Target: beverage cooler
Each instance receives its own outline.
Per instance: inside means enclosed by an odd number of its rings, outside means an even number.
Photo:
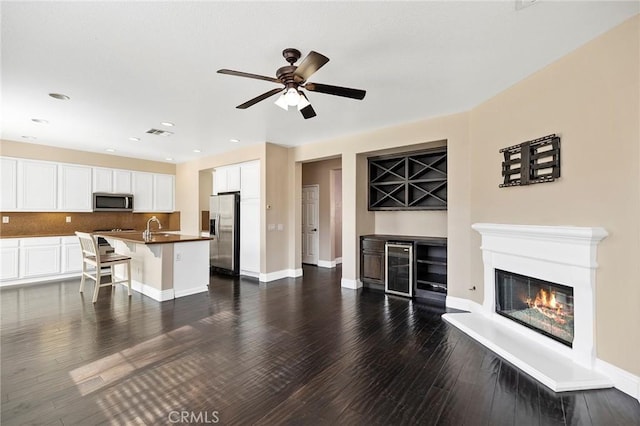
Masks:
[[[385,256],[386,260],[385,275],[385,292],[402,296],[413,297],[413,244],[389,242],[385,244]]]

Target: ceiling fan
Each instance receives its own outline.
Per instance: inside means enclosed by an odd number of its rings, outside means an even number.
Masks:
[[[280,68],[276,72],[276,78],[237,71],[226,69],[219,69],[217,73],[268,81],[284,85],[284,89],[280,88],[273,89],[237,106],[238,109],[245,109],[272,96],[281,93],[275,104],[286,110],[291,106],[296,106],[306,120],[317,115],[302,89],[310,91],[361,100],[366,96],[366,91],[362,90],[337,86],[308,82],[308,78],[329,61],[327,57],[312,50],[298,66],[294,65],[302,55],[299,50],[292,48],[283,49],[282,55],[289,64]]]

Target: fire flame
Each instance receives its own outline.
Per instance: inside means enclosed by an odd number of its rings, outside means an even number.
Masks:
[[[565,314],[563,311],[564,306],[556,300],[556,295],[554,291],[549,292],[541,288],[534,300],[530,299],[527,299],[528,306],[535,309],[544,315],[554,320],[559,323],[564,323],[566,322],[564,318]]]

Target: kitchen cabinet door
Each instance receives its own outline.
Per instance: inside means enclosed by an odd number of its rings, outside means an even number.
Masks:
[[[261,181],[260,176],[260,161],[253,161],[241,164],[240,189],[242,199],[260,199],[260,186]]]
[[[105,168],[93,168],[93,192],[97,192],[110,193],[114,192],[113,185],[113,170]]]
[[[17,159],[2,158],[0,164],[1,170],[0,170],[2,182],[1,183],[1,191],[0,210],[5,211],[17,210]]]
[[[58,165],[55,163],[32,161],[20,161],[18,164],[18,209],[24,211],[55,211],[57,208],[57,175]]]
[[[78,238],[74,236],[75,237],[62,237],[62,250],[61,273],[65,274],[69,273],[80,272],[82,269],[82,253]]]
[[[241,168],[238,164],[233,166],[226,167],[227,175],[227,192],[234,191],[241,191]]]
[[[132,186],[134,198],[134,211],[141,212],[149,212],[153,211],[153,189],[154,177],[152,173],[137,172],[133,172]]]
[[[113,192],[117,193],[128,194],[132,194],[132,172],[127,170],[113,170]]]
[[[260,204],[259,199],[249,199],[245,200],[241,199],[240,208],[240,273],[246,275],[257,277],[260,272]]]
[[[154,175],[153,196],[154,211],[172,212],[174,209],[174,175],[156,174]]]
[[[214,196],[222,192],[227,192],[227,172],[226,168],[216,168],[213,174],[213,190]]]
[[[65,165],[60,165],[59,172],[59,191],[60,197],[58,206],[60,211],[92,211],[92,168],[87,166]]]
[[[25,278],[42,276],[55,275],[60,273],[60,255],[61,249],[60,242],[60,238],[56,237],[50,238],[27,238],[21,239],[21,244],[19,257],[20,259],[20,277]]]
[[[0,280],[6,280],[17,279],[19,276],[19,239],[15,239],[4,239],[0,240]]]

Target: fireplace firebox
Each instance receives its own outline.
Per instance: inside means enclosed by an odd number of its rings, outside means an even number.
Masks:
[[[496,313],[536,331],[557,341],[571,347],[574,339],[574,307],[573,288],[559,284],[498,269],[495,269],[495,279]]]

